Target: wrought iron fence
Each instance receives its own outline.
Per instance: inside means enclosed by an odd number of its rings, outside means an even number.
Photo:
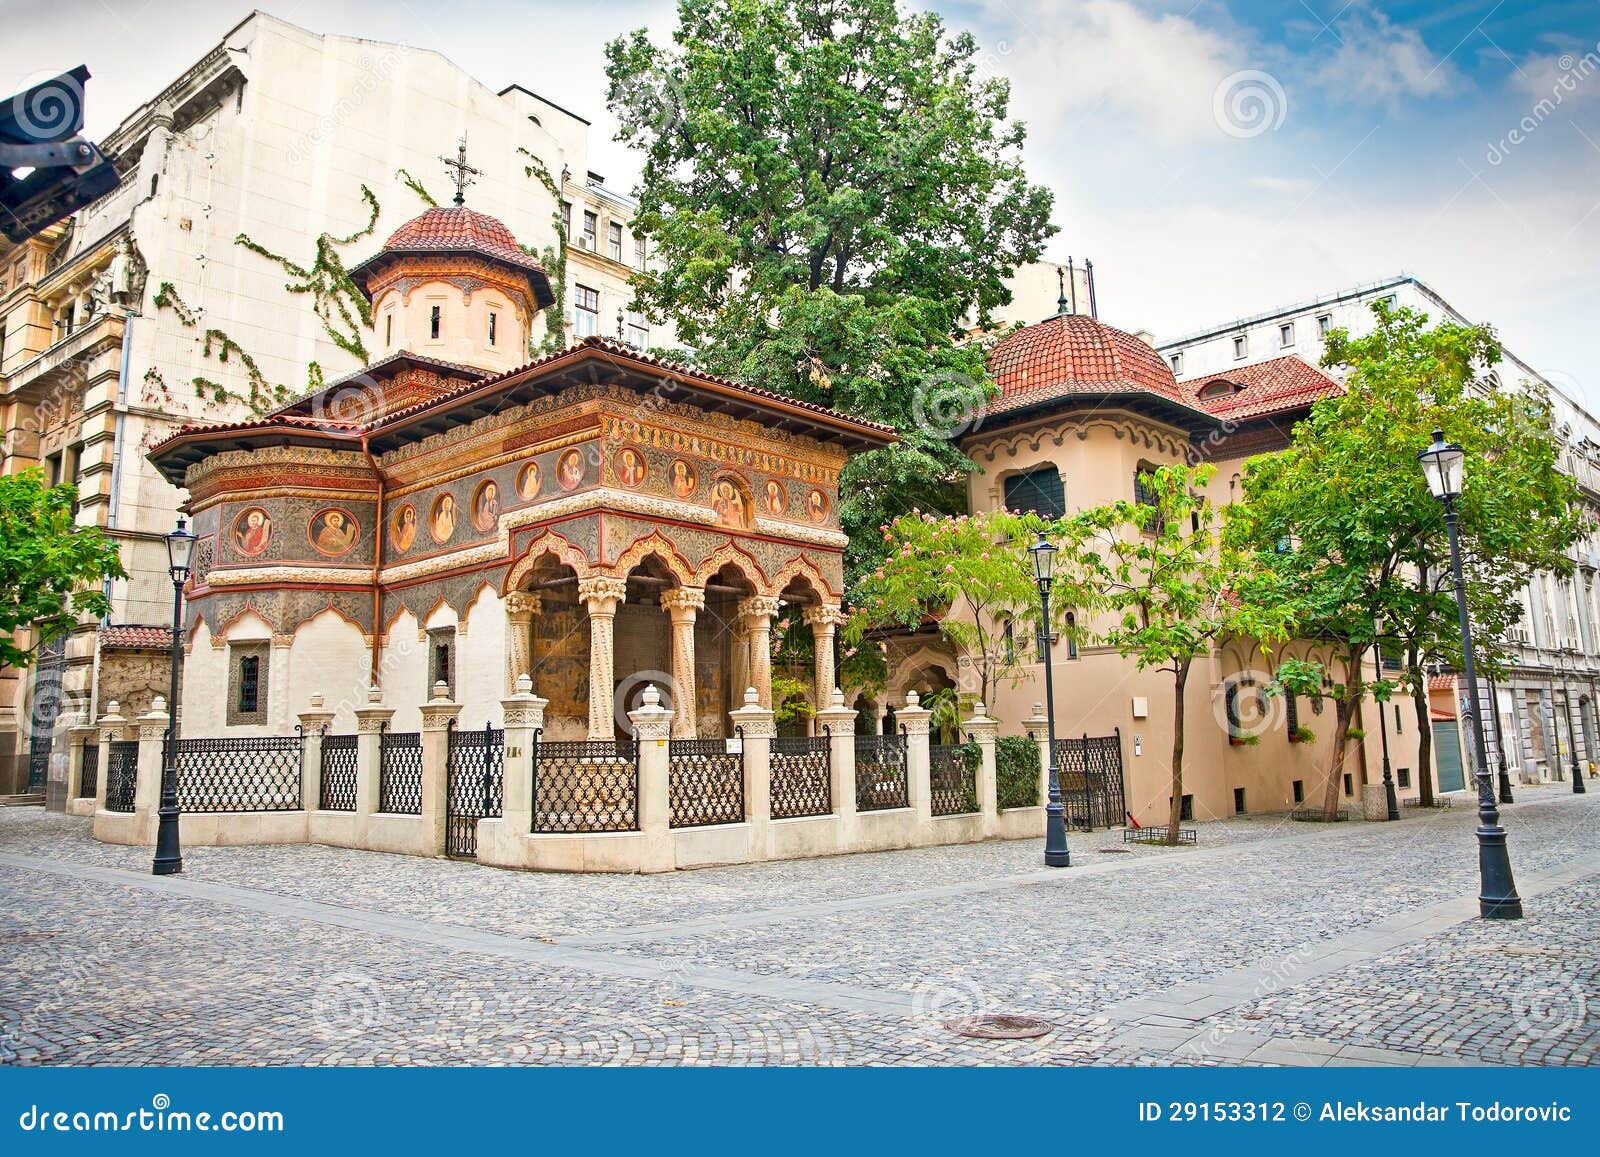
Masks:
[[[98,740],[90,740],[83,745],[82,760],[78,798],[94,798],[97,790],[100,758],[100,750]]]
[[[297,811],[301,806],[302,764],[302,737],[298,734],[287,737],[235,737],[178,739],[174,751],[179,811],[189,813]]]
[[[1056,740],[1055,755],[1067,822],[1074,827],[1085,828],[1122,826],[1126,818],[1120,736],[1120,727],[1111,736],[1088,736]]]
[[[744,822],[744,783],[742,754],[728,753],[726,740],[674,740],[669,743],[669,802],[672,827],[705,826]]]
[[[778,737],[771,740],[770,785],[770,814],[773,819],[795,818],[830,814],[832,810],[831,781],[831,748],[829,736],[818,737]]]
[[[358,749],[358,735],[323,735],[321,751],[319,806],[321,810],[351,812],[356,808]]]
[[[855,791],[858,812],[910,807],[907,778],[906,733],[902,730],[894,734],[874,736],[856,736],[855,741]]]
[[[380,733],[379,803],[378,810],[383,813],[420,815],[422,796],[422,738],[420,732],[392,733],[385,730]]]
[[[970,743],[930,746],[930,766],[931,812],[936,816],[976,813],[980,810],[977,794],[976,777],[981,755],[977,744]]]
[[[106,765],[107,784],[105,809],[113,812],[128,813],[134,811],[139,745],[137,740],[114,740],[109,743]]]
[[[533,832],[542,833],[620,832],[638,830],[638,748],[635,740],[595,741],[543,741],[536,735],[533,775]]]
[[[459,731],[452,724],[448,736],[446,810],[446,855],[475,858],[477,849],[477,824],[480,819],[498,817],[503,814],[504,774],[504,731],[490,726],[470,731]]]
[[[27,781],[26,789],[29,794],[44,793],[48,777],[49,763],[53,747],[53,737],[50,733],[40,734],[35,733],[30,739]]]

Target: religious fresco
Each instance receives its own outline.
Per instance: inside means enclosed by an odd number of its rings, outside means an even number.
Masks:
[[[236,553],[247,558],[255,558],[265,553],[272,537],[272,520],[267,511],[257,505],[242,512],[235,520],[232,533],[233,546]]]
[[[730,474],[719,474],[712,484],[711,506],[719,526],[731,529],[748,529],[753,523],[754,511],[748,490],[742,480]]]
[[[307,537],[313,548],[321,555],[332,558],[342,557],[352,550],[360,536],[359,522],[347,511],[339,508],[330,508],[316,514],[307,525]]]
[[[669,482],[673,494],[680,499],[688,499],[694,495],[698,485],[698,475],[693,465],[681,458],[673,459],[669,471]]]
[[[417,516],[415,507],[410,503],[405,503],[398,509],[393,517],[389,540],[391,548],[395,553],[402,554],[409,551],[415,540],[417,527]]]
[[[434,542],[442,545],[450,541],[455,535],[457,523],[456,499],[452,493],[447,492],[440,495],[435,501],[430,515],[429,532]]]
[[[821,524],[827,521],[830,508],[829,498],[821,490],[813,489],[809,494],[807,500],[807,515],[813,523]]]
[[[557,482],[561,489],[570,492],[584,483],[586,472],[586,466],[583,454],[575,449],[570,449],[560,457],[557,467]]]
[[[541,477],[540,466],[536,459],[528,462],[519,470],[516,481],[516,489],[519,497],[526,501],[531,501],[536,497],[540,487]]]
[[[647,473],[645,461],[641,454],[632,447],[624,447],[616,456],[616,468],[618,483],[629,488],[637,488],[644,484]]]
[[[787,496],[783,486],[779,481],[773,478],[768,478],[764,484],[762,491],[762,509],[765,514],[776,516],[780,516],[785,512],[787,505]]]
[[[472,525],[480,534],[489,533],[496,529],[500,509],[498,484],[492,478],[479,485],[473,496],[471,514]]]

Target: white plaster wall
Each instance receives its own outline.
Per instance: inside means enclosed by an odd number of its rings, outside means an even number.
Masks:
[[[311,695],[322,694],[325,708],[335,710],[334,731],[348,732],[354,729],[354,708],[365,703],[369,672],[370,654],[363,634],[358,628],[329,609],[301,626],[283,664],[287,681],[281,696],[288,726],[292,727],[300,712],[311,708]]]
[[[221,734],[224,726],[228,675],[226,650],[212,646],[213,637],[205,623],[201,621],[192,632],[192,644],[184,657],[181,671],[182,723],[186,733],[196,736]],[[109,704],[101,704],[102,711],[109,710]]]
[[[486,585],[466,610],[464,632],[459,627],[456,648],[456,696],[462,707],[458,725],[464,729],[479,728],[490,722],[499,727],[502,717],[501,698],[508,692],[505,685],[507,624],[502,599]]]
[[[391,721],[391,729],[397,732],[417,731],[421,724],[420,704],[428,697],[426,643],[419,640],[420,628],[415,617],[409,612],[402,612],[390,628],[386,642],[380,653],[379,683],[383,696],[383,704],[397,710]],[[438,614],[449,614],[449,623],[454,624],[454,614],[444,607]]]

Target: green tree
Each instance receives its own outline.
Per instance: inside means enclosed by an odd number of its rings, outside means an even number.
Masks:
[[[1088,568],[1085,581],[1113,617],[1104,640],[1141,670],[1156,669],[1173,676],[1173,742],[1171,760],[1171,799],[1166,843],[1177,844],[1181,817],[1186,729],[1186,687],[1193,661],[1209,654],[1218,643],[1232,637],[1252,637],[1264,648],[1288,636],[1292,609],[1265,583],[1249,555],[1223,543],[1214,506],[1201,495],[1216,467],[1206,465],[1171,465],[1158,468],[1148,480],[1152,502],[1121,501],[1083,513],[1083,519],[1096,529],[1088,548],[1076,552],[1077,566]]]
[[[903,438],[897,446],[854,458],[846,469],[841,517],[851,538],[851,575],[871,570],[883,548],[873,529],[914,507],[952,513],[963,506],[960,480],[973,467],[949,439],[991,391],[981,347],[956,344],[968,316],[986,326],[992,309],[1010,299],[1003,280],[1017,265],[1037,259],[1050,233],[1051,193],[1027,182],[1020,161],[1023,126],[1008,121],[1009,85],[980,73],[978,47],[969,35],[948,35],[939,17],[873,0],[680,0],[672,48],[658,47],[640,29],[607,45],[609,103],[620,124],[619,137],[646,155],[636,225],[651,238],[657,272],[639,281],[636,305],[656,320],[670,320],[703,367],[781,393],[896,426]]]
[[[1362,662],[1375,642],[1405,660],[1425,756],[1428,751],[1425,663],[1431,658],[1459,659],[1455,611],[1440,504],[1430,495],[1416,457],[1438,428],[1468,452],[1467,486],[1458,504],[1472,618],[1492,665],[1495,641],[1516,618],[1515,592],[1536,570],[1570,571],[1565,553],[1580,532],[1573,482],[1556,470],[1558,452],[1548,402],[1537,390],[1489,391],[1474,386],[1477,374],[1500,361],[1492,329],[1449,322],[1430,327],[1427,315],[1377,302],[1372,333],[1357,338],[1340,329],[1329,335],[1324,364],[1346,368],[1345,392],[1314,404],[1310,417],[1297,425],[1289,449],[1251,461],[1244,479],[1246,500],[1229,526],[1235,545],[1252,550],[1295,611],[1299,633],[1334,647],[1342,680],[1337,695],[1336,730],[1323,802],[1325,815],[1336,809],[1350,729],[1371,686],[1363,681]]]
[[[0,663],[15,667],[27,666],[40,646],[68,634],[79,617],[108,615],[110,605],[102,588],[106,579],[125,577],[115,545],[97,528],[74,525],[75,489],[69,485],[46,488],[41,471],[30,470],[0,478]],[[17,630],[31,627],[31,643],[26,648],[17,644]]]

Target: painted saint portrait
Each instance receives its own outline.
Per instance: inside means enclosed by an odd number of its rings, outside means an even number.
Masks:
[[[618,481],[628,488],[636,488],[644,482],[646,475],[646,464],[641,454],[633,448],[624,448],[619,453],[616,460]]]
[[[390,538],[392,549],[399,554],[409,550],[414,542],[417,528],[417,514],[413,504],[407,503],[400,507],[394,518]]]
[[[557,470],[557,481],[561,489],[567,491],[574,490],[583,483],[585,472],[582,454],[574,449],[563,454],[558,463]]]
[[[814,489],[809,493],[807,504],[807,513],[812,522],[820,524],[826,521],[829,511],[829,504],[827,496],[820,490]]]
[[[675,459],[670,468],[670,481],[672,492],[680,498],[688,499],[695,491],[697,486],[697,475],[693,466],[683,459]]]
[[[537,494],[540,486],[541,478],[539,464],[535,461],[530,461],[521,468],[517,477],[516,484],[518,495],[525,500],[532,500]]]
[[[453,494],[445,493],[436,500],[431,513],[429,531],[431,536],[436,543],[443,544],[449,541],[455,534],[457,519],[456,503]]]
[[[749,525],[750,505],[742,488],[729,478],[720,478],[712,487],[712,508],[719,526],[735,529],[744,529]]]
[[[334,508],[322,511],[315,515],[308,525],[307,534],[312,546],[318,553],[328,557],[339,557],[348,553],[355,546],[360,534],[359,523],[346,511]]]
[[[787,498],[782,486],[776,479],[767,479],[763,489],[763,508],[768,514],[779,515],[783,514],[786,508]]]
[[[266,550],[272,536],[272,520],[265,510],[259,507],[251,507],[244,511],[235,521],[233,532],[233,543],[237,552],[246,557],[257,557]]]
[[[493,479],[483,483],[474,494],[472,506],[472,522],[475,529],[481,533],[486,533],[495,529],[499,513],[499,500],[498,485]]]

